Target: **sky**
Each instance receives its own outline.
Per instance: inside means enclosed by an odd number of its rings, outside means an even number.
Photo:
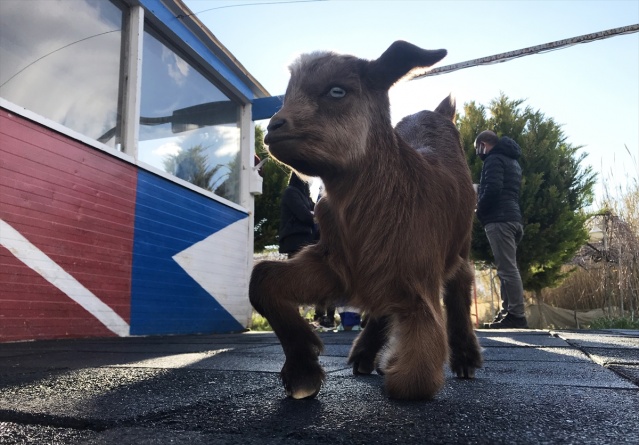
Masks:
[[[394,40],[405,40],[426,49],[446,48],[449,55],[435,66],[443,66],[605,30],[639,23],[639,0],[498,1],[346,0],[293,1],[286,0],[182,0],[248,71],[273,95],[284,94],[289,77],[288,66],[299,54],[320,50],[328,50],[376,60]],[[568,142],[587,155],[583,165],[590,166],[600,177],[595,191],[600,202],[605,185],[613,196],[639,181],[639,33],[633,33],[486,66],[475,67],[431,77],[398,83],[390,91],[392,123],[423,109],[434,109],[450,92],[456,97],[458,112],[470,101],[486,106],[502,92],[510,99],[523,99],[523,105],[539,111],[561,125]]]

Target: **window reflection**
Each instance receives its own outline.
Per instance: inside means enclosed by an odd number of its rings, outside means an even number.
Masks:
[[[239,113],[241,109],[192,66],[167,46],[158,34],[148,27],[144,32],[140,128],[138,154],[139,160],[217,194],[234,202],[239,202],[240,142]]]
[[[119,143],[118,118],[118,108],[123,10],[110,1],[97,0],[1,0],[0,29],[0,96],[5,99],[89,137],[103,142],[112,147]]]

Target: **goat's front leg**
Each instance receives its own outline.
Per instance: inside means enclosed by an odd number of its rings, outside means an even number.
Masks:
[[[385,377],[384,386],[389,397],[398,399],[411,400],[432,399],[445,383],[444,366],[447,356],[447,343],[445,327],[437,295],[433,301],[421,301],[412,307],[391,316],[390,321],[388,342],[380,356],[379,366]]]
[[[281,378],[287,395],[296,399],[311,398],[317,395],[326,375],[317,360],[323,348],[322,342],[309,325],[301,316],[298,308],[300,304],[314,304],[325,300],[326,296],[333,294],[338,284],[336,278],[327,267],[311,255],[304,251],[291,260],[283,262],[266,261],[258,264],[253,268],[249,289],[249,298],[254,308],[267,319],[282,344],[286,360],[281,372]]]
[[[368,320],[364,329],[356,339],[349,353],[348,364],[353,365],[353,372],[355,375],[364,374],[371,374],[375,367],[375,361],[378,353],[387,341],[387,335],[388,317],[375,318],[371,317]]]

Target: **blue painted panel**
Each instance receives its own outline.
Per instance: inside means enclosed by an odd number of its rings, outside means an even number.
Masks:
[[[245,329],[216,299],[203,288],[174,260],[173,256],[238,221],[248,217],[246,213],[234,209],[145,171],[141,169],[138,173],[132,275],[131,306],[131,335],[138,335],[235,332]],[[249,249],[245,243],[237,245],[237,249]],[[211,269],[212,274],[221,273]]]
[[[241,80],[221,61],[197,38],[190,31],[160,0],[140,0],[140,4],[144,7],[147,12],[153,14],[202,57],[225,79],[229,82],[250,101],[255,97],[252,90]]]
[[[284,96],[283,95],[279,96],[274,96],[263,98],[258,98],[253,100],[252,107],[252,120],[254,121],[266,119],[270,119],[283,105]]]

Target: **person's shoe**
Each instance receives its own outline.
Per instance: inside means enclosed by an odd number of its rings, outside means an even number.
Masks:
[[[490,328],[490,325],[494,323],[500,322],[506,316],[507,312],[498,311],[495,316],[493,320],[490,322],[484,323],[484,328]]]
[[[527,321],[525,316],[521,317],[514,316],[509,313],[501,320],[497,322],[491,323],[487,326],[490,329],[528,329]]]
[[[497,312],[492,322],[494,322],[492,323],[498,322],[504,319],[508,313],[509,312],[502,311],[498,311],[500,312]]]
[[[334,324],[334,320],[327,316],[325,316],[321,318],[319,323],[322,327],[332,329],[334,329],[335,325]]]

